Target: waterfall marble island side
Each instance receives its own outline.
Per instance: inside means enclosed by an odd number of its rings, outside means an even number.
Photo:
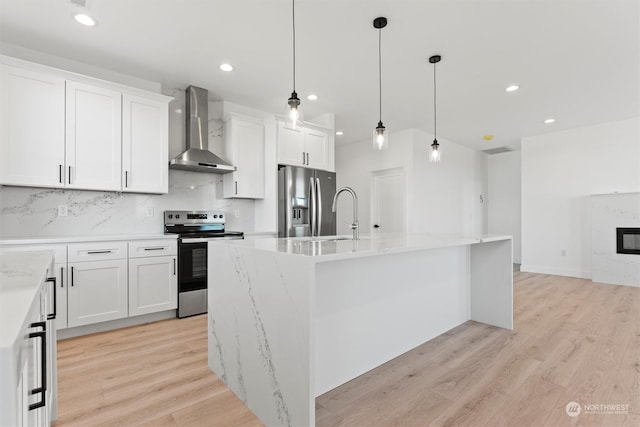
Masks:
[[[359,240],[322,238],[260,238],[209,243],[208,344],[209,366],[265,425],[310,426],[315,425],[315,398],[320,395],[469,320],[473,320],[508,329],[513,329],[512,241],[510,236],[491,236],[475,237],[416,234],[395,234],[363,238]]]

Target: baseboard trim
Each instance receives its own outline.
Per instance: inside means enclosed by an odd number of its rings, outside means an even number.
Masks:
[[[176,318],[176,310],[169,310],[161,312],[131,317],[93,324],[57,330],[57,338],[58,340],[96,333],[138,325],[172,318]]]
[[[549,274],[561,276],[574,277],[578,278],[591,279],[591,272],[568,269],[556,268],[544,266],[537,266],[533,265],[521,264],[520,269],[521,272],[526,272],[544,274]]]

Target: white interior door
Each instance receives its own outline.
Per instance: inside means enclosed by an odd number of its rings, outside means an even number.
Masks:
[[[371,201],[371,221],[372,233],[385,232],[406,232],[407,204],[407,189],[406,176],[404,168],[391,169],[373,172],[371,178],[371,188],[372,192]]]

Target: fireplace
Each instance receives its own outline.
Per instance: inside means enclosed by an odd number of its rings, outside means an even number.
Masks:
[[[618,254],[631,254],[640,255],[640,228],[616,228],[616,245]]]

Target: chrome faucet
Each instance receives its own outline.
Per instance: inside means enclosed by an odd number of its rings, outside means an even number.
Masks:
[[[359,232],[358,209],[358,201],[357,196],[355,192],[352,188],[348,187],[343,187],[338,189],[333,199],[332,208],[332,212],[336,213],[336,208],[338,196],[343,192],[347,192],[351,194],[353,201],[353,222],[350,226],[353,232],[353,240],[359,240]]]

